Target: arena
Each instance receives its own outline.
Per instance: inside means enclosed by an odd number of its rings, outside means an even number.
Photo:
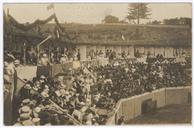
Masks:
[[[117,24],[61,24],[55,14],[54,14],[43,20],[36,19],[33,23],[24,24],[20,23],[9,13],[4,13],[4,124],[20,126],[39,125],[110,125],[135,124],[182,123],[183,118],[168,121],[168,115],[175,114],[179,111],[174,111],[178,105],[182,116],[186,118],[185,123],[191,123],[190,109],[183,109],[191,107],[191,57],[192,53],[191,44],[191,26],[185,25],[139,25]],[[162,115],[166,108],[169,113]],[[157,111],[155,117],[151,112]],[[173,110],[168,106],[174,106]],[[54,23],[49,23],[49,21],[54,21]],[[156,120],[152,119],[157,116]]]

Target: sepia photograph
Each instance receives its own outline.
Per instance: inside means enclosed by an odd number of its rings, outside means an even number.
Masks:
[[[192,3],[151,3],[62,3],[48,3],[3,3],[2,13],[3,17],[3,92],[3,116],[2,121],[4,126],[56,126],[79,125],[90,125],[94,126],[103,125],[107,126],[114,125],[131,125],[184,124],[191,125],[192,121]]]

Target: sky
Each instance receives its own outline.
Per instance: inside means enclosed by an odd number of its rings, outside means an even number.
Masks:
[[[120,20],[124,19],[127,15],[128,11],[128,4],[126,3],[118,4],[120,3],[102,3],[104,4],[90,3],[87,4],[83,3],[76,3],[54,4],[54,9],[46,10],[47,6],[49,6],[49,2],[48,4],[4,4],[3,8],[4,8],[5,12],[7,12],[8,7],[9,9],[9,14],[13,16],[15,19],[21,23],[25,23],[27,22],[31,23],[37,19],[45,19],[49,16],[55,12],[58,18],[61,23],[68,22],[66,23],[71,23],[96,24],[101,23],[105,16],[110,14],[111,15],[117,16]],[[192,17],[192,5],[188,3],[150,3],[148,6],[151,10],[152,15],[151,15],[149,20],[144,20],[142,23],[155,20],[162,20],[166,18],[185,17]]]

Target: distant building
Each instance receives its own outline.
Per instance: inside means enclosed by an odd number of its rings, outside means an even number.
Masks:
[[[133,58],[137,50],[141,56],[146,56],[148,53],[155,57],[160,54],[167,58],[181,57],[186,56],[191,56],[191,46],[192,42],[191,29],[189,26],[173,25],[138,25],[116,24],[98,24],[94,25],[88,24],[66,24],[62,25],[65,31],[62,35],[58,34],[56,37],[56,24],[47,24],[25,31],[21,30],[8,22],[4,26],[4,50],[8,49],[14,51],[23,52],[24,42],[27,47],[33,47],[36,51],[36,45],[40,42],[49,34],[51,34],[53,38],[46,43],[44,45],[43,49],[51,49],[55,47],[59,47],[61,51],[66,47],[74,47],[80,50],[81,56],[81,60],[87,60],[90,51],[100,51],[104,54],[107,49],[114,51],[118,54],[120,54],[124,51],[128,54]]]

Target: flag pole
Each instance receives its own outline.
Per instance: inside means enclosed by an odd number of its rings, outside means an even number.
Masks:
[[[57,14],[55,12],[55,8],[53,3],[53,14]]]

